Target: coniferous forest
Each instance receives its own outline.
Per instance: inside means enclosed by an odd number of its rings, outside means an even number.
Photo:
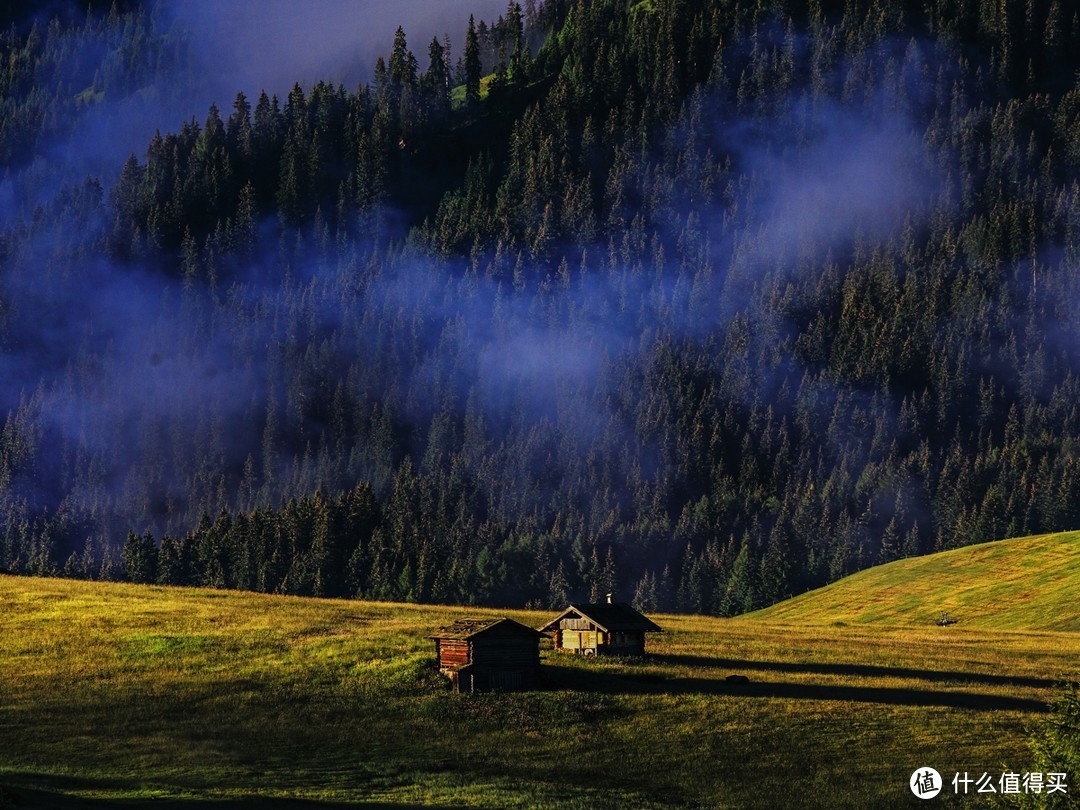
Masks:
[[[359,87],[300,77],[287,94],[241,92],[144,139],[125,161],[104,150],[128,130],[100,122],[164,104],[193,76],[183,21],[153,0],[6,12],[0,49],[0,567],[23,573],[423,602],[551,607],[613,591],[643,608],[733,615],[893,559],[1012,536],[1080,528],[1080,12],[1067,0],[512,0],[496,20],[464,17],[446,36],[415,43],[402,28]]]

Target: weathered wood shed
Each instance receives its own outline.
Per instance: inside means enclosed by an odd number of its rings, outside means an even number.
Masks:
[[[554,649],[582,654],[644,655],[645,650],[645,633],[662,631],[660,627],[626,603],[612,603],[609,595],[607,603],[572,604],[551,622],[540,628],[541,632],[554,630]]]
[[[462,692],[497,690],[514,691],[538,688],[540,676],[539,639],[545,634],[507,618],[493,619],[461,619],[429,636],[434,642],[440,672],[450,678],[455,691]]]

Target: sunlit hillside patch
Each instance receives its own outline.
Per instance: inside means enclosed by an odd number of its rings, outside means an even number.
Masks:
[[[968,627],[983,630],[1052,631],[1080,632],[1080,613],[1075,596],[1080,592],[1080,531],[999,541],[962,548],[923,557],[899,560],[855,574],[831,584],[748,616],[761,621],[806,624],[883,624],[930,628],[946,614],[949,624],[941,630],[963,636]]]

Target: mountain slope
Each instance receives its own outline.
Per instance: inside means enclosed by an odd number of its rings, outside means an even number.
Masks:
[[[963,627],[990,629],[1080,631],[1080,613],[1075,596],[1080,589],[1080,531],[998,541],[934,554],[925,557],[900,560],[863,571],[750,615],[753,619],[789,623],[869,623],[922,625],[934,623],[944,610]]]

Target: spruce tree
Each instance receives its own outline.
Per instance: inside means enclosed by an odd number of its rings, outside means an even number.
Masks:
[[[480,102],[480,95],[481,65],[480,49],[473,15],[470,15],[465,44],[464,53],[465,81],[465,98],[467,106],[474,107]]]

